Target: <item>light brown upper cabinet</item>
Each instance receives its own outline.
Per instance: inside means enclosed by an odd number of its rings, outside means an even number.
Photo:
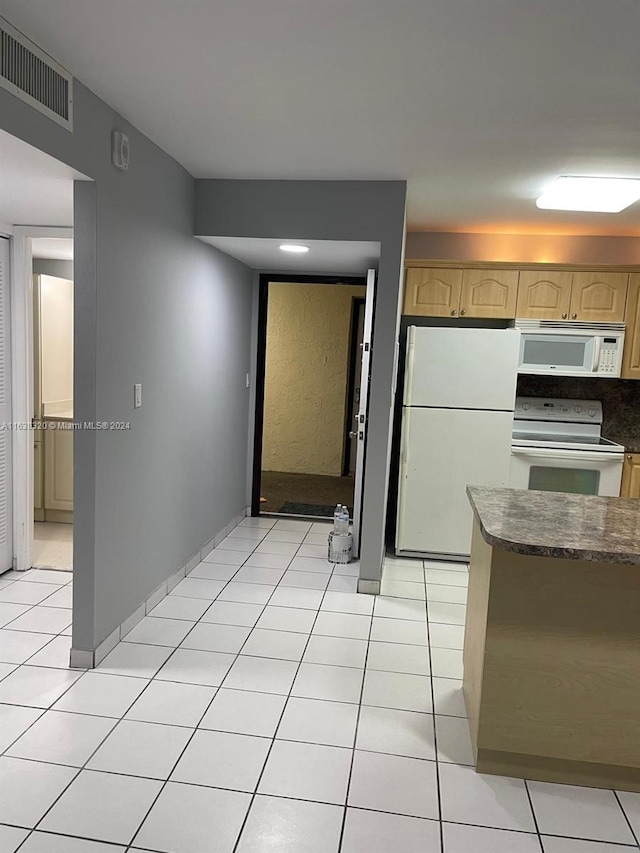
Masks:
[[[460,316],[466,316],[470,318],[489,318],[506,319],[515,318],[519,274],[517,270],[504,269],[500,270],[464,269],[463,274],[462,288],[460,302]]]
[[[640,498],[640,454],[627,454],[624,459],[621,489],[620,493],[621,497]]]
[[[529,319],[605,323],[626,321],[629,327],[634,321],[636,330],[640,325],[636,273],[630,277],[635,281],[635,301],[632,293],[628,300],[633,309],[626,308],[629,274],[625,272],[600,272],[547,269],[543,268],[519,270],[504,266],[491,269],[467,268],[410,267],[406,274],[404,314],[421,316],[502,319]],[[631,378],[640,378],[640,344],[636,337],[629,368],[639,372]]]
[[[523,319],[534,319],[567,320],[570,312],[573,272],[556,270],[545,271],[535,270],[525,270],[520,272],[516,317]]]
[[[640,380],[640,273],[632,273],[629,278],[629,287],[625,319],[626,325],[622,369],[621,374],[622,378]]]
[[[404,306],[404,314],[437,317],[502,318],[507,319],[514,318],[517,298],[518,270],[455,269],[451,268],[411,268],[407,271]]]
[[[570,312],[570,319],[589,322],[620,322],[624,320],[628,283],[628,273],[574,272],[573,279]]]
[[[443,317],[458,316],[463,275],[462,269],[412,268],[407,270],[405,287],[404,314],[422,316]]]

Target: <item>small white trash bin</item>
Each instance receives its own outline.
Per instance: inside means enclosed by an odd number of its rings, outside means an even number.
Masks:
[[[331,532],[328,538],[328,562],[344,564],[351,562],[353,551],[353,537],[352,533],[343,534],[339,534]]]

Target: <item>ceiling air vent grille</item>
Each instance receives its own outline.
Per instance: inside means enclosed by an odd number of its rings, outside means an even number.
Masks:
[[[72,131],[72,98],[73,78],[68,72],[0,17],[0,86],[7,90],[66,128]]]

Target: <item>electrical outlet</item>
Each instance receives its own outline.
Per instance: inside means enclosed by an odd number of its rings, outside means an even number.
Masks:
[[[142,384],[134,384],[134,408],[140,408],[142,404]]]

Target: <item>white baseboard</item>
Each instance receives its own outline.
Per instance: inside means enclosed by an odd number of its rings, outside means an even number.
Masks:
[[[74,649],[72,647],[70,654],[70,668],[87,669],[94,667],[94,652]]]
[[[104,640],[92,651],[71,648],[70,656],[70,667],[74,668],[87,669],[93,668],[101,662],[117,644],[122,639],[132,630],[139,621],[155,607],[190,573],[198,566],[203,559],[247,516],[246,508],[239,513],[220,531],[204,545],[193,553],[186,563],[174,572],[144,601]]]
[[[118,643],[123,635],[121,631],[122,626],[119,626],[94,650],[94,661],[93,666],[97,666],[115,647]],[[132,617],[131,617],[122,624],[128,625]],[[135,616],[139,612],[141,608],[137,608],[136,612],[131,616]]]
[[[146,614],[149,614],[162,600],[168,593],[168,581],[164,581],[157,589],[146,601],[145,604]]]
[[[186,574],[185,566],[183,566],[167,578],[167,594],[168,594],[185,578]]]
[[[215,538],[214,536],[201,550],[201,559],[203,559],[216,547]]]
[[[146,614],[146,602],[143,602],[120,626],[120,635],[118,639],[121,639],[131,632],[136,625],[143,619]]]
[[[201,551],[199,548],[187,561],[185,565],[185,575],[189,575],[196,567],[201,561]]]

